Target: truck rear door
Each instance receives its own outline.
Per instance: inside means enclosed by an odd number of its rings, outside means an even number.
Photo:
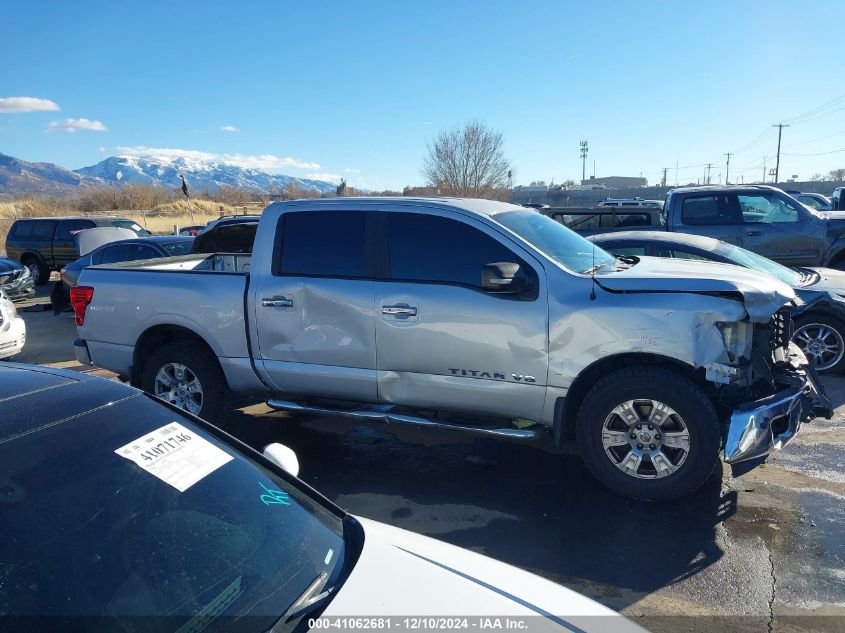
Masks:
[[[275,389],[294,395],[319,396],[374,403],[377,399],[373,266],[372,247],[377,209],[356,205],[353,210],[291,210],[281,214],[277,226],[271,265],[265,271],[253,273],[257,355]]]
[[[703,192],[683,195],[676,194],[672,197],[669,212],[669,227],[671,231],[695,234],[710,237],[741,246],[742,242],[741,233],[742,217],[735,203],[728,194],[713,192]]]
[[[389,279],[375,282],[376,331],[379,399],[384,402],[457,411],[468,411],[503,417],[539,419],[542,411],[548,367],[548,313],[545,274],[539,262],[478,220],[438,210],[384,207],[383,226],[386,230]],[[493,262],[514,262],[526,267],[537,283],[536,297],[521,299],[513,295],[489,294],[481,289],[482,267]]]

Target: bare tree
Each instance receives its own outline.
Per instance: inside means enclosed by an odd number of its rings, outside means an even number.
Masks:
[[[421,171],[430,186],[437,187],[445,194],[467,197],[489,197],[495,190],[507,187],[513,168],[504,155],[502,132],[492,129],[477,121],[471,121],[459,127],[443,131],[427,146],[427,152]]]
[[[845,180],[845,169],[840,168],[829,171],[829,179],[832,181],[840,181]]]

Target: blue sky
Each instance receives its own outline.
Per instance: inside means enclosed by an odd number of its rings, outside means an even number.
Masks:
[[[845,99],[805,122],[795,118],[844,94],[845,49],[834,25],[845,25],[845,1],[626,2],[308,2],[50,2],[6,0],[0,23],[0,98],[27,97],[52,101],[60,110],[32,110],[32,103],[9,102],[0,115],[0,152],[78,169],[114,154],[160,147],[229,159],[299,176],[345,177],[351,184],[374,189],[422,183],[419,170],[427,141],[439,130],[476,118],[504,132],[507,155],[516,167],[516,181],[580,178],[579,139],[589,139],[588,175],[595,159],[597,175],[643,175],[655,182],[665,166],[674,185],[676,162],[680,182],[695,181],[711,161],[713,182],[724,169],[726,152],[733,152],[731,178],[760,179],[763,157],[776,153],[776,132],[768,126],[781,120],[796,120],[784,133],[781,174],[808,176],[845,165],[845,149]]]

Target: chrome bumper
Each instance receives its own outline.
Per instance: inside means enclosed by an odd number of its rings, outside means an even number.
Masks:
[[[732,464],[760,457],[784,447],[796,436],[803,422],[819,416],[829,419],[833,413],[830,400],[817,380],[814,371],[806,364],[806,359],[801,352],[790,349],[790,361],[786,367],[778,369],[776,378],[778,383],[787,387],[771,396],[742,406],[732,413],[730,418],[724,450],[724,458],[727,463]]]

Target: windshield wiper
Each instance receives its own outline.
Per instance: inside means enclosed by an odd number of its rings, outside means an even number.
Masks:
[[[288,620],[305,614],[317,608],[330,597],[335,587],[329,587],[318,593],[317,593],[328,578],[328,573],[324,571],[317,576],[272,627],[269,633],[277,633]]]

